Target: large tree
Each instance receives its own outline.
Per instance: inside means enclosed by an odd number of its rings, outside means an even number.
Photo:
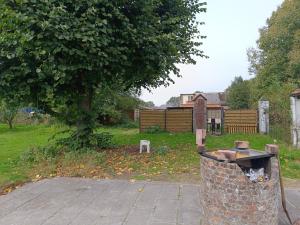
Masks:
[[[180,75],[177,65],[181,63],[194,63],[193,55],[204,57],[203,52],[196,47],[201,44],[198,24],[196,14],[206,10],[203,3],[193,0],[59,0],[0,0],[0,94],[6,98],[18,98],[24,101],[36,103],[46,111],[63,117],[77,124],[77,131],[75,136],[80,142],[82,146],[90,144],[89,138],[93,132],[94,124],[93,102],[96,91],[110,86],[128,89],[153,88],[162,85],[167,85],[172,81],[170,74]]]
[[[249,72],[255,76],[251,83],[252,101],[252,105],[257,105],[258,99],[266,99],[270,101],[270,132],[275,135],[274,137],[279,138],[278,134],[286,140],[290,140],[290,135],[288,131],[290,130],[290,106],[289,95],[295,88],[300,86],[300,0],[284,0],[280,7],[272,13],[271,17],[267,21],[266,25],[260,31],[260,36],[257,42],[257,48],[252,48],[248,50],[248,56],[250,64]]]
[[[277,87],[288,84],[300,85],[300,0],[285,0],[282,4],[272,15],[267,21],[267,24],[260,31],[260,36],[257,42],[257,49],[253,48],[248,50],[248,56],[250,64],[249,70],[250,74],[256,75],[255,84],[255,94],[256,99],[266,96],[271,88],[275,92]],[[291,90],[287,90],[288,93]]]

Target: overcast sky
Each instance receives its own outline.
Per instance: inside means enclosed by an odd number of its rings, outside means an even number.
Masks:
[[[207,0],[207,13],[201,13],[198,20],[207,23],[201,27],[200,33],[207,36],[203,46],[201,47],[210,58],[208,59],[197,58],[197,65],[179,65],[182,74],[182,78],[174,78],[175,83],[166,88],[162,87],[155,89],[150,93],[147,91],[143,91],[141,98],[146,101],[152,101],[158,106],[164,104],[171,96],[178,96],[182,93],[192,93],[195,91],[209,92],[222,91],[229,85],[235,76],[241,76],[246,79],[251,78],[248,74],[248,64],[246,50],[250,47],[255,47],[259,34],[258,29],[265,25],[267,19],[272,13],[284,0]]]

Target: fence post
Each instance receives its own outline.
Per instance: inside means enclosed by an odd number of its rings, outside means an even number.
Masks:
[[[292,132],[292,138],[293,146],[297,148],[298,149],[300,149],[300,89],[297,89],[291,94],[290,99],[291,97],[291,102],[292,120],[292,128],[291,126]]]
[[[167,109],[165,109],[164,112],[164,130],[167,131]]]
[[[268,134],[269,132],[269,101],[262,101],[262,100],[258,102],[259,106],[258,108],[259,114],[259,132],[263,134]]]

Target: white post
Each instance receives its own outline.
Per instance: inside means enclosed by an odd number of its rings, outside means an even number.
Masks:
[[[269,101],[259,101],[259,132],[263,134],[268,134],[269,132]]]
[[[292,136],[292,142],[293,146],[299,149],[300,149],[300,98],[295,96],[291,96],[291,104],[292,122],[291,132]]]

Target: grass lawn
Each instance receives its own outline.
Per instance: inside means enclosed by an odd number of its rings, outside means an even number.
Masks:
[[[195,136],[191,133],[187,133],[173,134],[169,133],[149,134],[140,134],[137,129],[111,128],[99,128],[97,132],[111,132],[114,136],[114,141],[119,147],[115,149],[104,151],[96,156],[97,160],[92,155],[82,155],[78,156],[70,155],[61,160],[40,161],[39,165],[28,168],[25,168],[17,163],[21,153],[32,147],[42,145],[46,145],[49,138],[56,132],[63,129],[57,126],[47,126],[43,125],[29,126],[18,126],[12,130],[9,130],[6,125],[0,125],[0,186],[7,184],[30,179],[37,175],[43,177],[60,175],[61,176],[79,176],[100,178],[107,177],[114,177],[138,179],[179,180],[198,181],[199,177],[199,156],[196,150],[195,141]],[[273,143],[273,139],[268,136],[256,134],[257,135],[233,134],[235,135],[209,136],[206,143],[207,149],[227,148],[231,148],[235,140],[248,140],[252,148],[263,150],[266,143]],[[291,178],[300,178],[300,151],[293,150],[279,142],[281,150],[281,159],[283,171],[283,176]],[[157,150],[157,153],[147,154],[140,154],[136,153],[140,139],[146,139],[151,141],[151,147]]]
[[[0,124],[0,185],[3,184],[22,180],[26,179],[25,174],[17,167],[15,162],[19,157],[21,153],[33,146],[42,145],[46,144],[50,136],[57,132],[59,129],[54,126],[53,127],[38,125],[40,126],[31,126],[19,125],[12,129],[11,130],[7,128],[7,125]]]

